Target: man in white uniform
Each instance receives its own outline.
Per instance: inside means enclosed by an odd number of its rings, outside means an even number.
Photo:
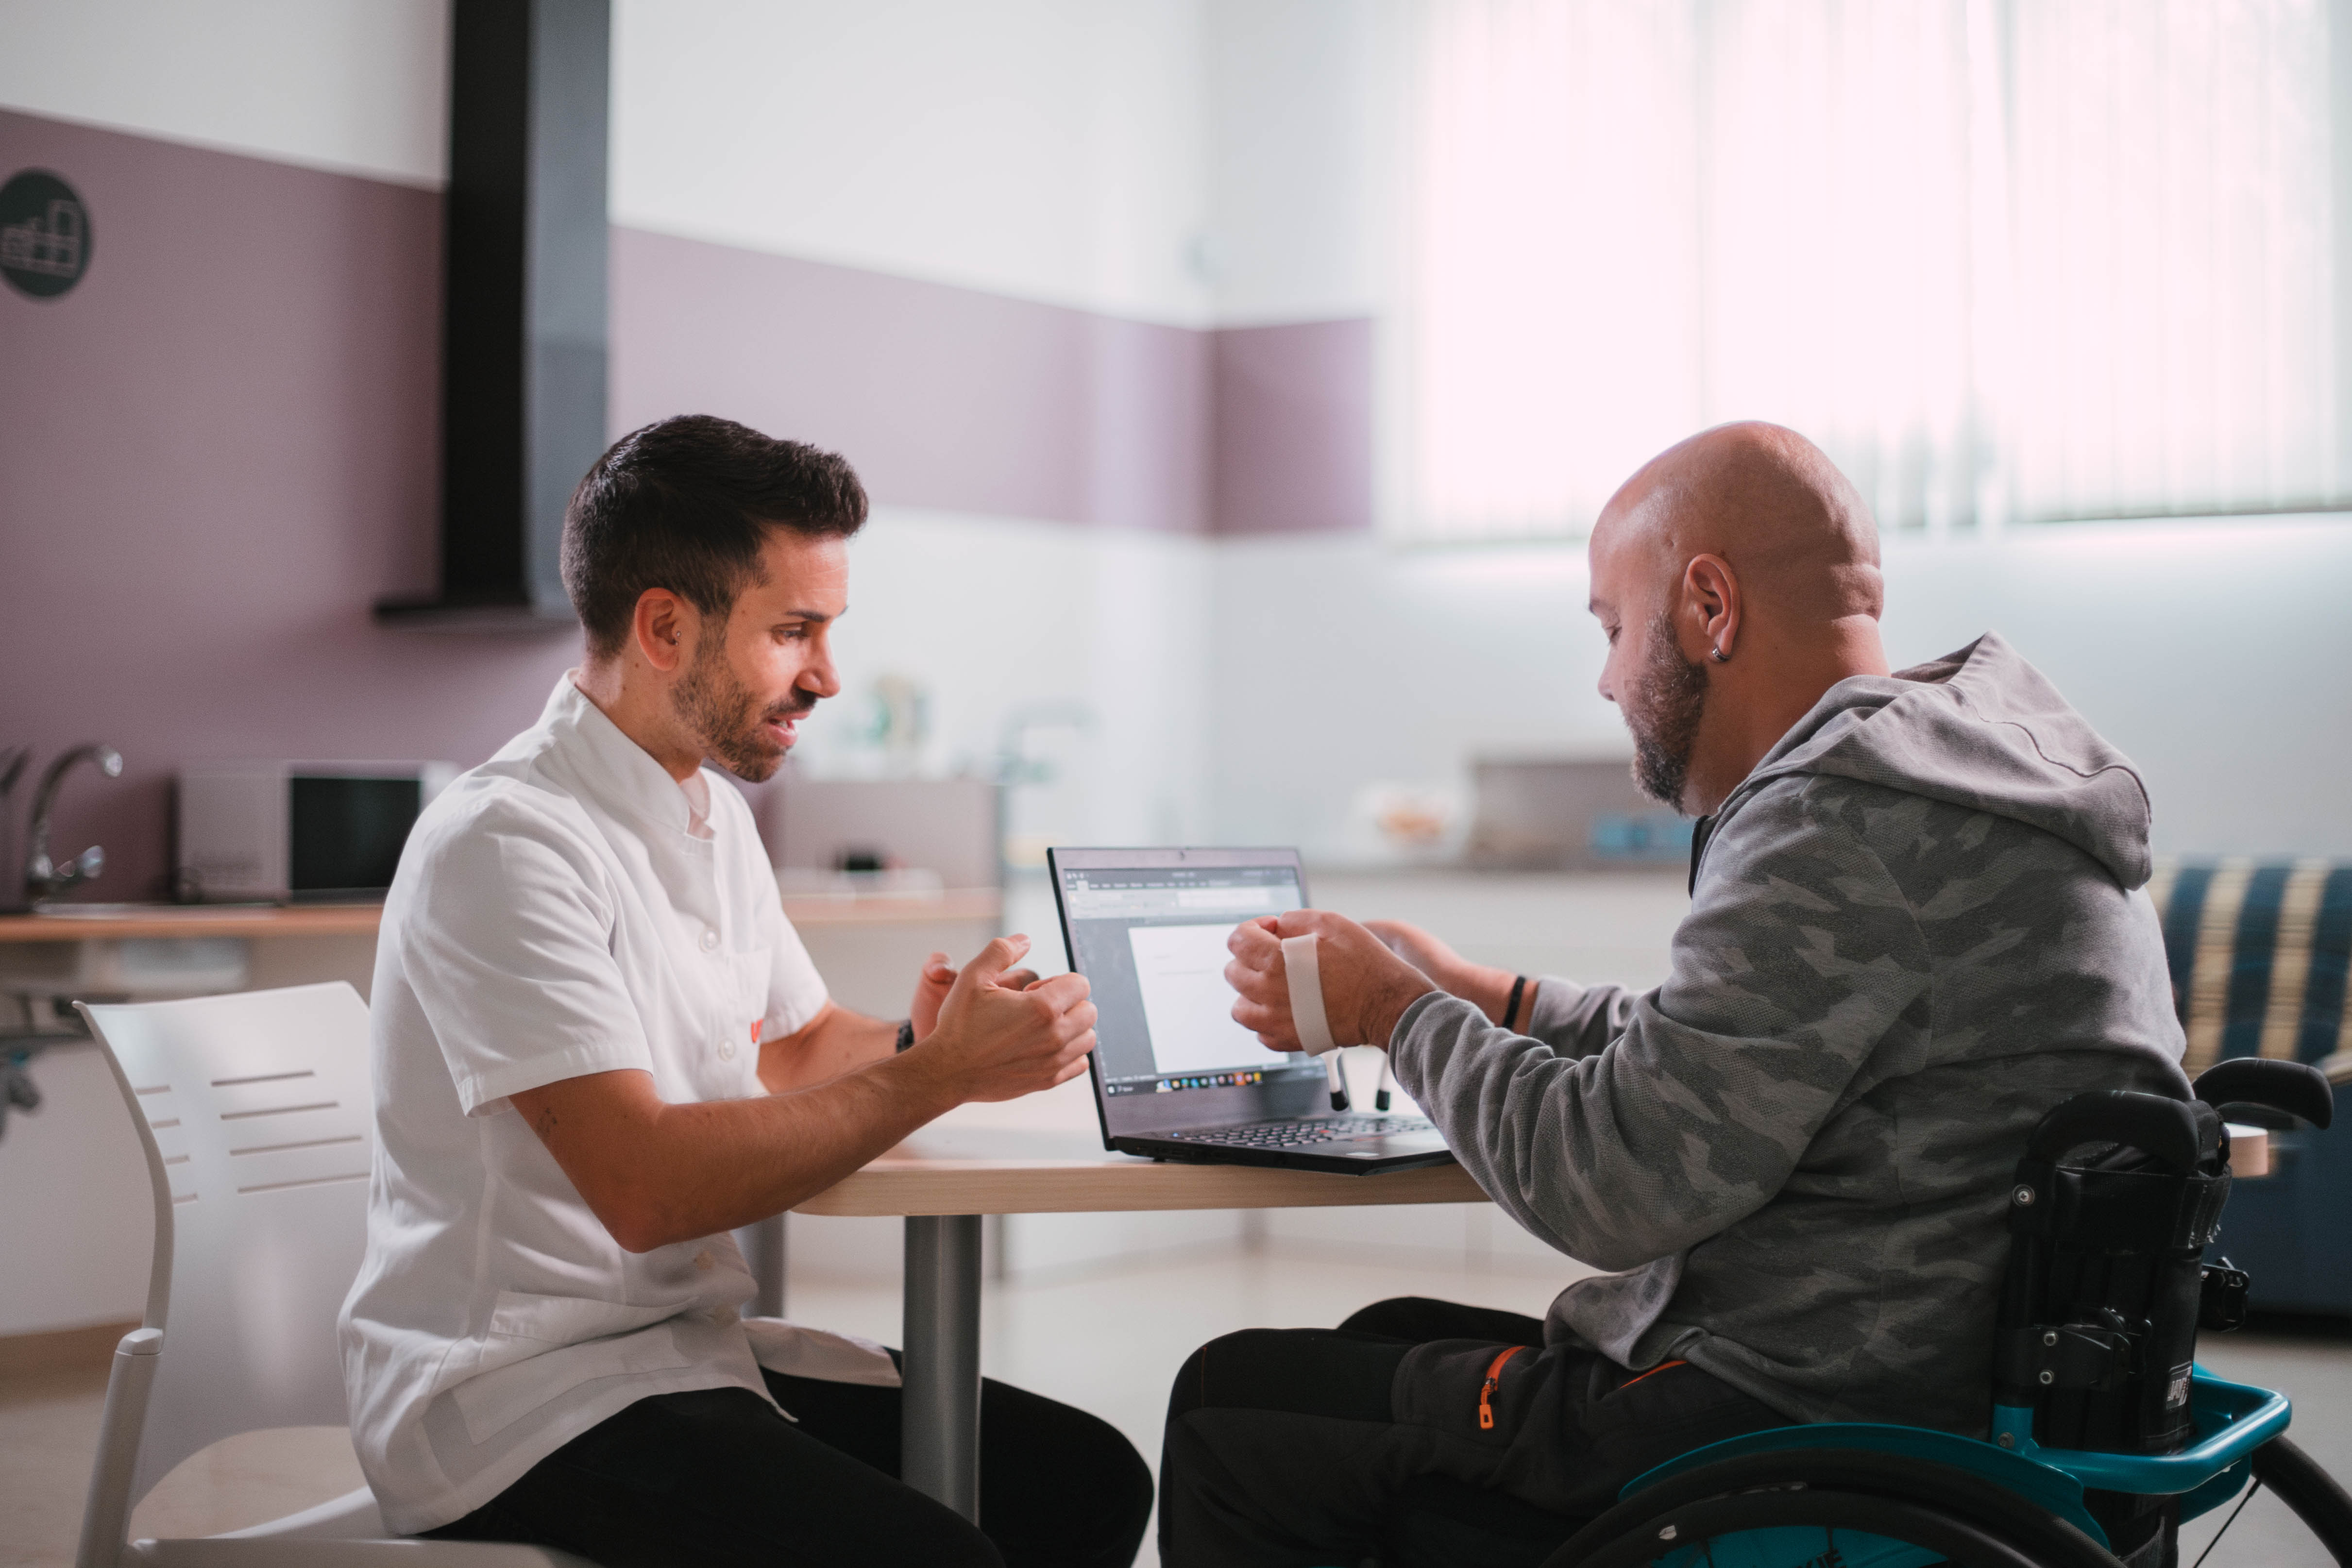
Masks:
[[[583,478],[566,516],[562,574],[587,635],[587,662],[560,681],[538,723],[434,801],[405,847],[382,925],[372,1014],[380,1152],[371,1189],[369,1251],[342,1314],[345,1374],[361,1463],[394,1531],[556,1545],[606,1564],[1128,1564],[1150,1507],[1150,1474],[1125,1438],[1093,1416],[1002,1385],[982,1389],[982,1528],[898,1482],[899,1389],[893,1354],[866,1342],[737,1316],[754,1286],[730,1233],[821,1190],[958,1103],[1013,1098],[1075,1076],[1095,1040],[1084,980],[1014,971],[1027,939],[1001,937],[958,974],[934,955],[904,1023],[863,1018],[834,1004],[788,921],[746,804],[703,764],[756,781],[773,775],[814,703],[838,691],[826,633],[847,606],[845,542],[866,519],[865,492],[840,457],[701,415],[653,424],[620,440]]]

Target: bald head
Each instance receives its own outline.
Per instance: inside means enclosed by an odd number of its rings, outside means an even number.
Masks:
[[[1652,459],[1612,497],[1593,529],[1593,552],[1629,547],[1664,582],[1680,575],[1694,557],[1718,556],[1739,576],[1753,614],[1801,624],[1880,614],[1884,597],[1875,525],[1859,493],[1819,448],[1794,431],[1759,421],[1718,426],[1685,440]]]
[[[1884,601],[1875,526],[1856,490],[1818,448],[1790,430],[1758,422],[1718,426],[1676,444],[1646,464],[1606,506],[1591,537],[1591,608],[1610,641],[1600,691],[1621,707],[1635,744],[1635,776],[1648,792],[1695,814],[1709,812],[1831,685],[1849,676],[1888,673],[1876,623]]]

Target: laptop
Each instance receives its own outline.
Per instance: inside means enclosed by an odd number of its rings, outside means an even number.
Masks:
[[[1098,1016],[1090,1071],[1106,1147],[1156,1159],[1280,1166],[1366,1175],[1449,1162],[1454,1156],[1426,1118],[1333,1107],[1324,1063],[1301,1052],[1271,1053],[1229,1016],[1236,996],[1223,977],[1229,934],[1244,920],[1307,906],[1306,889],[1297,851],[1283,849],[1055,849],[1047,852],[1069,964],[1088,979]]]

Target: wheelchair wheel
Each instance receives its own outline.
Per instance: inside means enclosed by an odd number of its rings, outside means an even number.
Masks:
[[[2252,1470],[2257,1481],[2274,1493],[2291,1509],[2338,1564],[2352,1568],[2352,1496],[2293,1442],[2282,1436],[2254,1450]]]
[[[1811,1568],[1824,1562],[1859,1568],[1918,1568],[1942,1562],[1966,1568],[2119,1568],[2118,1560],[2081,1531],[2019,1495],[1968,1472],[1916,1459],[1853,1449],[1826,1448],[1752,1454],[1667,1479],[1623,1500],[1566,1542],[1543,1568]]]

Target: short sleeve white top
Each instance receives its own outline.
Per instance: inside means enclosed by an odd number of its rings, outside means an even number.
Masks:
[[[731,1236],[721,1234],[630,1255],[614,1242],[507,1096],[566,1078],[620,1069],[647,1071],[667,1102],[714,1101],[760,1094],[758,1041],[799,1030],[825,1005],[826,990],[787,919],[747,805],[733,788],[701,774],[689,792],[594,706],[565,675],[536,726],[445,790],[422,815],[405,847],[384,910],[372,997],[373,1078],[380,1150],[371,1186],[367,1254],[341,1318],[345,1377],[359,1459],[391,1530],[409,1534],[450,1522],[488,1501],[555,1448],[643,1396],[736,1385],[767,1395],[738,1312],[755,1286]]]

